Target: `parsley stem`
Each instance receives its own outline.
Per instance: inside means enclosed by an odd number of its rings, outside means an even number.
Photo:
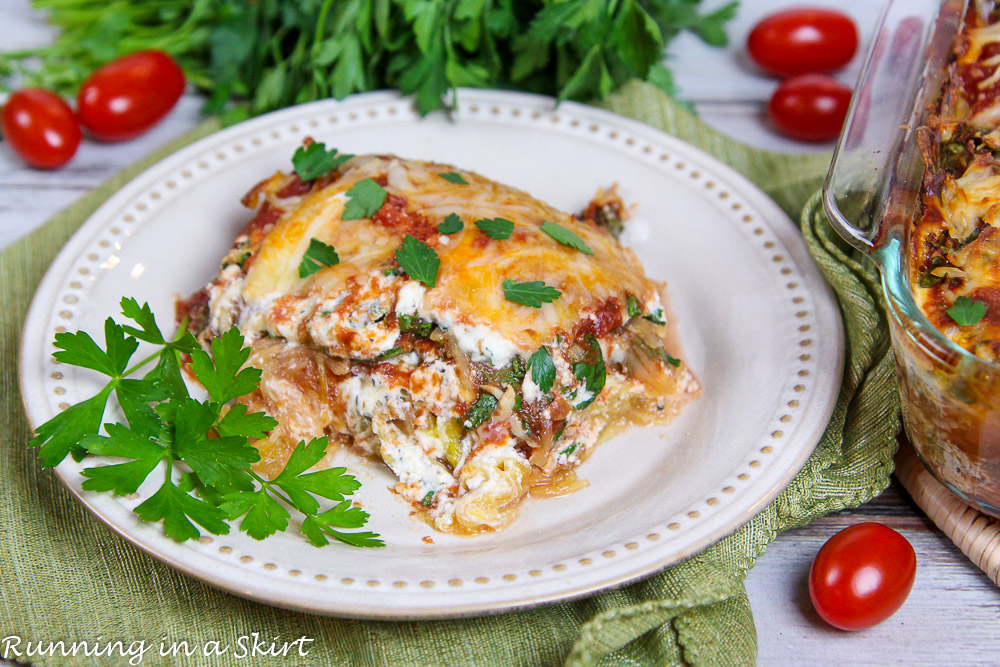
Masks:
[[[260,483],[265,490],[276,496],[301,513],[307,516],[312,516],[303,511],[287,496],[284,493],[277,489],[275,484],[268,480],[258,475],[251,470],[247,470],[248,474],[254,479]]]
[[[322,43],[327,21],[328,14],[333,4],[333,0],[325,0],[318,15],[312,48],[314,52],[318,52]]]
[[[130,375],[150,362],[161,356],[167,349],[165,346],[164,348],[139,362],[122,373],[123,378]]]

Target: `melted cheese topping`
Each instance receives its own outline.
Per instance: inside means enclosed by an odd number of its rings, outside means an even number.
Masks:
[[[359,289],[382,294],[397,293],[405,284],[403,279],[381,280],[369,288],[356,282],[358,275],[377,276],[394,265],[394,253],[411,227],[389,228],[366,219],[341,221],[347,191],[363,178],[388,178],[385,188],[389,194],[405,198],[406,213],[420,218],[418,230],[434,230],[451,213],[459,212],[465,228],[453,236],[433,234],[423,240],[436,251],[441,261],[435,289],[426,292],[415,310],[427,318],[461,328],[463,338],[491,338],[469,345],[480,361],[495,352],[502,361],[517,351],[530,353],[559,330],[571,329],[581,311],[612,296],[635,295],[644,303],[658,298],[656,287],[633,269],[639,264],[633,253],[596,225],[580,221],[522,193],[469,172],[462,172],[469,185],[455,184],[439,176],[443,166],[393,158],[363,157],[350,160],[342,177],[328,187],[309,194],[277,224],[261,246],[239,290],[248,315],[239,322],[243,329],[326,346],[331,354],[375,356],[385,346],[340,347],[336,341],[314,338],[300,326],[323,310],[320,300]],[[540,309],[527,308],[505,299],[501,284],[509,278],[518,282],[541,280],[563,292],[560,298]],[[341,262],[303,279],[298,277],[298,267],[312,237],[335,247]],[[591,256],[560,244],[539,229],[545,220],[562,225],[582,238],[595,253]],[[473,224],[477,220],[500,217],[514,222],[514,232],[508,240],[490,240]]]

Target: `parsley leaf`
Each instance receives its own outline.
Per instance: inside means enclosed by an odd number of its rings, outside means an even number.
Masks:
[[[554,383],[556,372],[555,366],[551,356],[546,347],[542,346],[529,358],[528,367],[530,368],[532,381],[536,384],[543,393],[547,393],[551,390]]]
[[[148,438],[137,434],[121,424],[112,423],[104,425],[108,437],[92,435],[83,440],[83,445],[90,454],[133,459],[128,462],[84,469],[81,474],[89,479],[83,482],[82,488],[91,491],[112,491],[117,495],[134,494],[142,483],[164,457],[168,454],[168,450]]]
[[[424,243],[407,233],[402,244],[395,252],[395,258],[409,277],[422,283],[428,287],[434,287],[440,263],[439,258],[434,250]]]
[[[638,299],[633,295],[629,294],[627,298],[627,312],[630,319],[641,315],[641,308]]]
[[[140,306],[134,298],[123,298],[121,302],[122,314],[140,325],[140,329],[125,325],[121,327],[126,333],[140,340],[156,344],[165,344],[166,342],[156,323],[155,318],[148,303]]]
[[[240,524],[240,529],[256,540],[262,540],[278,532],[286,531],[290,513],[279,503],[262,489],[255,491],[240,491],[226,495],[218,508],[231,520],[244,516]]]
[[[248,438],[263,438],[272,430],[278,426],[278,421],[262,412],[247,414],[247,406],[236,402],[222,417],[216,425],[215,429],[220,437],[241,436]]]
[[[71,333],[67,332],[55,334],[55,346],[61,350],[54,353],[53,357],[63,363],[94,370],[111,377],[119,376],[126,368],[129,360],[138,346],[138,341],[133,337],[126,338],[123,328],[108,317],[105,323],[105,335],[106,351],[100,348],[86,332]]]
[[[347,201],[341,219],[346,220],[352,220],[370,218],[381,208],[385,201],[387,194],[385,189],[371,178],[366,178],[357,182],[347,192]]]
[[[445,172],[437,174],[438,176],[450,182],[457,184],[464,185],[468,185],[468,183],[464,177],[460,174],[456,172]]]
[[[593,402],[603,389],[606,381],[606,370],[601,349],[596,337],[592,334],[587,334],[586,338],[590,346],[591,350],[587,356],[594,359],[593,363],[587,363],[586,360],[575,363],[573,367],[573,371],[576,378],[584,382],[584,387],[589,396],[574,406],[577,410],[582,410]]]
[[[178,488],[171,480],[167,479],[157,492],[138,506],[134,510],[143,520],[151,522],[163,520],[164,532],[170,537],[179,542],[200,537],[200,532],[191,522],[197,523],[213,534],[220,535],[229,533],[230,527],[223,521],[224,515],[220,509],[192,496]]]
[[[70,452],[74,452],[74,458],[81,459],[84,452],[79,443],[88,435],[97,432],[101,425],[107,401],[111,393],[110,385],[98,394],[86,400],[71,406],[37,428],[35,436],[29,442],[29,447],[39,447],[38,455],[44,468],[53,467],[62,461]]]
[[[306,146],[300,146],[293,155],[292,162],[295,170],[303,182],[309,182],[331,171],[354,156],[349,154],[339,154],[336,148],[327,151],[324,142],[313,142]]]
[[[250,347],[243,347],[244,341],[242,334],[234,327],[221,336],[212,340],[211,347],[212,353],[211,357],[202,350],[196,350],[191,353],[191,368],[197,378],[205,388],[215,403],[224,404],[235,398],[251,393],[260,381],[261,370],[253,368],[242,368],[250,354]]]
[[[517,282],[511,279],[503,280],[502,287],[506,299],[519,304],[535,308],[540,308],[542,304],[552,302],[559,298],[562,293],[556,288],[545,285],[543,281],[537,281]]]
[[[335,248],[315,238],[312,238],[298,268],[298,274],[300,278],[304,278],[318,271],[323,267],[329,267],[337,265],[340,260]]]
[[[574,248],[589,255],[594,255],[594,253],[579,236],[570,230],[557,224],[545,221],[540,228],[542,232],[544,232],[561,244]]]
[[[988,310],[987,304],[983,302],[974,300],[967,296],[959,296],[956,300],[953,306],[945,311],[955,322],[961,326],[969,326],[977,324],[982,320]]]
[[[329,535],[335,539],[349,545],[359,547],[383,547],[384,543],[377,534],[368,531],[347,533],[335,529],[339,528],[357,528],[365,525],[369,517],[368,513],[361,509],[353,506],[348,500],[336,505],[331,509],[313,517],[309,517],[303,521],[301,531],[314,546],[324,546],[329,543],[324,535]]]
[[[473,223],[485,234],[492,239],[497,240],[501,240],[509,238],[513,231],[515,225],[512,221],[497,217],[493,219],[479,219]]]
[[[464,226],[460,217],[454,213],[450,213],[437,227],[437,231],[442,234],[454,234],[460,232]]]
[[[492,394],[486,393],[482,393],[474,404],[469,407],[463,420],[462,424],[466,429],[473,430],[488,420],[498,406],[498,400]]]

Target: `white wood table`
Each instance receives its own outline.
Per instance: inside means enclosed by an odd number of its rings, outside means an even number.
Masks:
[[[919,510],[895,481],[892,487],[875,500],[858,509],[828,516],[806,527],[780,535],[747,578],[747,587],[756,618],[761,664],[814,665],[857,665],[902,663],[914,665],[1000,665],[1000,593]],[[837,530],[860,521],[878,521],[894,527],[910,540],[918,556],[917,580],[906,604],[895,616],[879,626],[863,632],[847,633],[828,627],[811,608],[806,585],[809,566],[818,548]],[[762,148],[790,152],[830,150],[832,145],[805,145],[773,135],[763,122],[764,103],[778,83],[753,71],[742,48],[752,24],[768,13],[787,6],[824,4],[813,0],[745,0],[729,31],[734,45],[724,50],[708,48],[691,35],[682,35],[673,43],[668,57],[683,97],[692,101],[705,121],[745,142]],[[131,142],[104,145],[85,140],[74,160],[64,169],[48,172],[27,169],[6,147],[0,146],[0,248],[5,247],[123,168],[199,123],[202,98],[187,94],[166,121],[147,134]],[[53,37],[42,15],[29,10],[27,0],[0,0],[0,48],[10,49],[43,43]],[[884,0],[841,0],[826,2],[852,14],[862,32],[862,54]],[[860,70],[860,54],[838,77],[852,85]],[[708,6],[724,4],[716,0],[709,0]]]

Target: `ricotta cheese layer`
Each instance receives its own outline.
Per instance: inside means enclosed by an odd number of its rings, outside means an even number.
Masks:
[[[525,494],[559,494],[581,487],[572,472],[595,447],[602,433],[632,424],[665,423],[701,390],[673,344],[662,299],[664,286],[647,279],[634,253],[616,241],[626,211],[614,191],[601,192],[579,217],[562,212],[518,190],[454,167],[392,156],[355,156],[315,181],[303,182],[298,175],[279,172],[255,186],[243,201],[254,213],[210,284],[178,305],[178,314],[205,343],[235,325],[253,345],[248,364],[263,370],[259,389],[245,399],[251,409],[266,412],[281,424],[256,444],[262,458],[256,469],[260,475],[277,475],[299,441],[323,436],[382,461],[396,477],[395,491],[441,531],[473,533],[505,527]],[[407,236],[431,249],[439,262],[434,281],[409,276],[397,253]],[[366,217],[345,220],[355,184],[370,180],[385,192],[384,202]],[[559,295],[536,304],[510,298],[506,286],[526,283],[555,288]],[[316,241],[336,251],[336,261],[326,260],[313,273],[299,270]],[[488,234],[478,221],[509,223],[510,235]],[[545,231],[557,225],[577,240]]]

